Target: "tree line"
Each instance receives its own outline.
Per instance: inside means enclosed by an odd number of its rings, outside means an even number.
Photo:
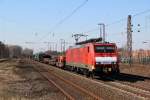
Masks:
[[[33,50],[31,49],[25,48],[24,50],[21,46],[15,45],[6,45],[0,41],[0,59],[5,58],[15,58],[28,57],[28,58],[32,57],[33,53]]]

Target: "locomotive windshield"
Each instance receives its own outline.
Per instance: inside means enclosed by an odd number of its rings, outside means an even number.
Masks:
[[[98,53],[114,53],[115,51],[115,46],[106,46],[96,45],[95,48],[95,52]]]

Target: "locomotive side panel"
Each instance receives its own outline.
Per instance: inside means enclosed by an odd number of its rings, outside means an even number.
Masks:
[[[90,70],[92,69],[91,66],[94,66],[93,63],[95,61],[91,60],[95,58],[93,58],[94,54],[92,48],[91,50],[92,46],[93,45],[88,45],[90,44],[83,46],[79,48],[72,48],[67,50],[66,55],[66,65],[71,66],[83,68]]]

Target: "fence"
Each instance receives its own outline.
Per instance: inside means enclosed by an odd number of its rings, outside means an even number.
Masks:
[[[139,64],[150,65],[150,55],[149,57],[145,57],[133,58],[131,59],[131,63],[135,64]],[[130,59],[128,58],[121,57],[123,58],[120,59],[121,63],[128,64],[130,63]]]

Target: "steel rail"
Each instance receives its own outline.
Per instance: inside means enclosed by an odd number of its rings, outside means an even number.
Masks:
[[[94,98],[96,99],[94,100],[103,100],[103,99],[91,92],[79,86],[74,83],[63,78],[55,74],[50,72],[48,68],[48,72],[52,74],[56,77],[65,82],[73,86],[79,90],[89,95]]]
[[[70,100],[75,100],[75,98],[73,98],[70,94],[65,91],[58,85],[56,84],[58,83],[56,83],[49,78],[48,78],[46,74],[41,72],[39,68],[38,70],[38,68],[34,66],[34,69],[39,72],[42,77],[43,75],[43,79],[44,78],[49,82],[51,83],[57,88]]]

